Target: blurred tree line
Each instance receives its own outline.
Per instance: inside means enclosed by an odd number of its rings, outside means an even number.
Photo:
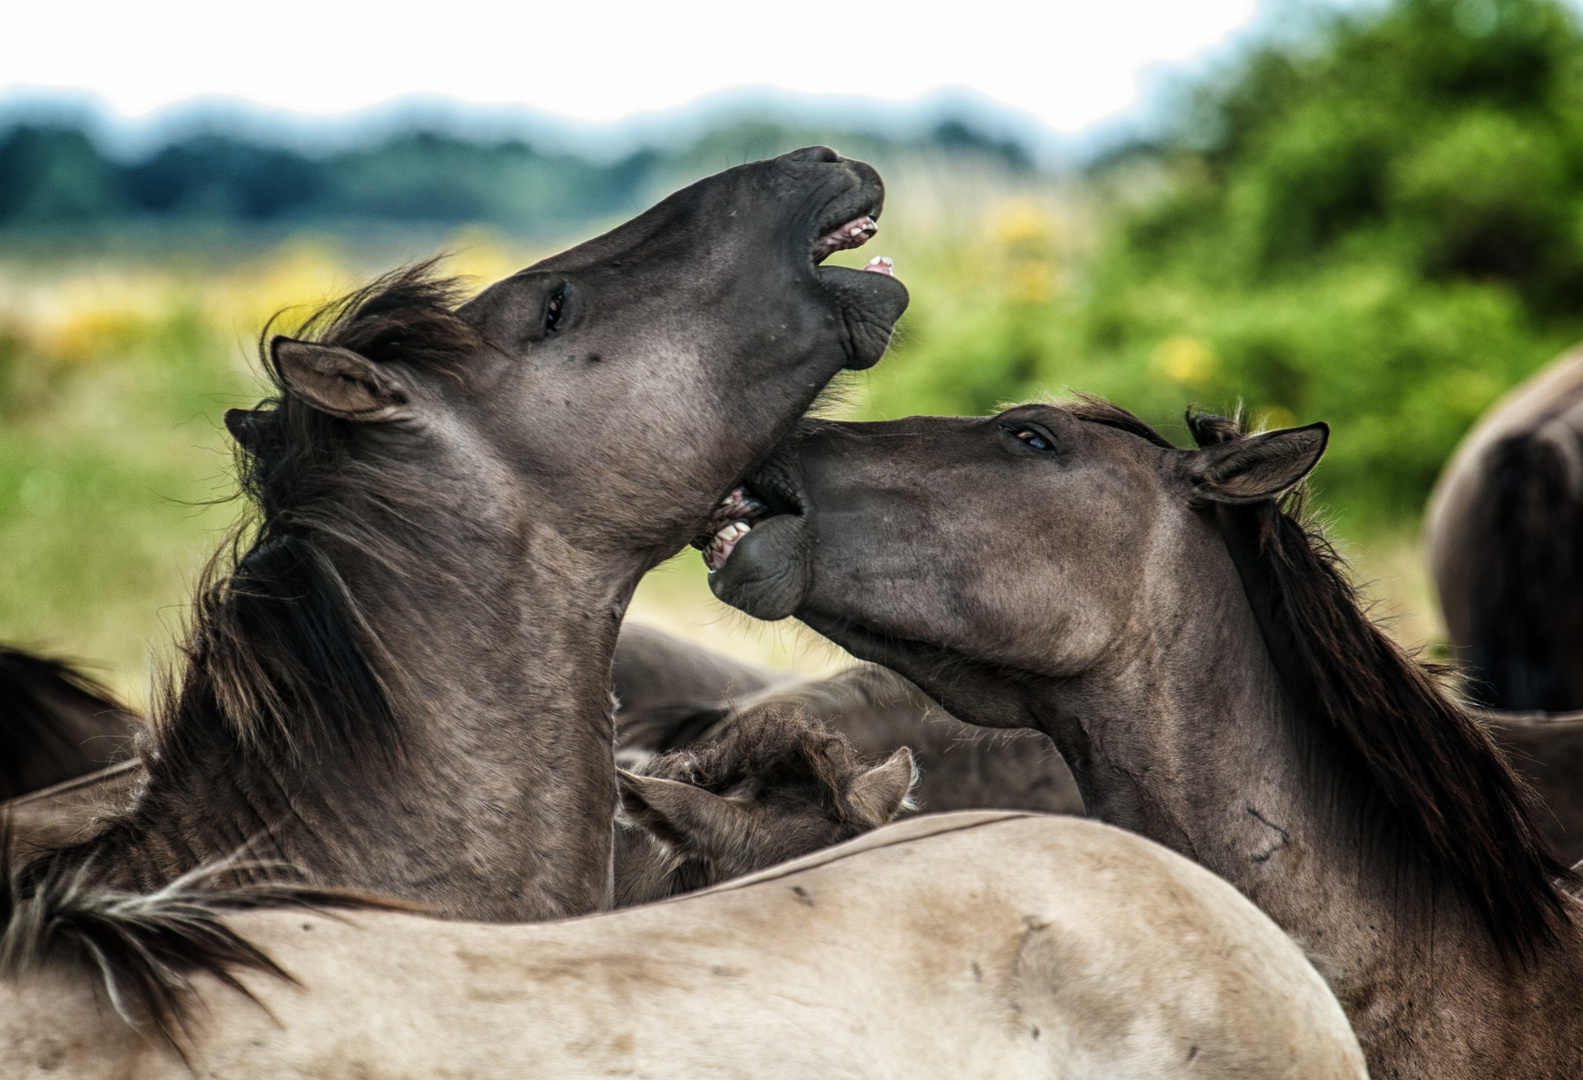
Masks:
[[[1028,168],[1026,153],[1014,143],[994,140],[957,121],[943,121],[920,139],[896,140],[865,132],[800,131],[783,124],[743,121],[718,128],[682,147],[639,150],[612,162],[595,162],[570,154],[544,152],[521,140],[485,142],[437,131],[405,131],[374,143],[318,156],[214,132],[180,138],[141,160],[121,161],[105,154],[81,126],[20,124],[0,133],[0,231],[73,231],[130,223],[309,226],[334,229],[381,223],[439,226],[482,223],[524,235],[567,234],[595,221],[629,213],[697,177],[794,146],[839,137],[846,152],[882,160],[905,152],[985,154],[1015,168]]]
[[[1276,31],[1185,91],[1160,138],[1113,153],[1088,170],[1104,201],[1092,250],[1080,259],[1062,258],[1059,237],[1026,230],[1005,240],[1009,282],[1044,260],[1057,274],[1044,291],[1002,287],[948,321],[919,314],[882,401],[885,412],[984,412],[1000,402],[1073,387],[1104,393],[1168,426],[1189,401],[1220,410],[1242,400],[1255,418],[1274,426],[1324,419],[1336,430],[1317,485],[1351,530],[1415,519],[1445,458],[1472,422],[1501,393],[1583,335],[1583,37],[1572,9],[1554,0],[1398,0],[1359,9],[1292,9]]]

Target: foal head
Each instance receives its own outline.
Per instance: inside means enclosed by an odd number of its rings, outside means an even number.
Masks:
[[[637,771],[620,773],[622,813],[670,850],[675,876],[697,887],[743,875],[846,840],[890,822],[903,809],[915,779],[911,753],[903,747],[880,765],[863,766],[844,737],[792,710],[757,710],[728,725],[718,741],[706,747],[673,751],[650,759]]]

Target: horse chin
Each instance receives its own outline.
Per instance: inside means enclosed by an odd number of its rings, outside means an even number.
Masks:
[[[772,621],[792,616],[801,604],[808,587],[811,569],[807,555],[806,520],[801,515],[783,514],[762,521],[736,542],[722,565],[710,574],[709,586],[718,599],[758,619]]]
[[[909,304],[909,293],[905,286],[889,272],[889,263],[877,263],[863,270],[837,266],[819,266],[817,271],[821,285],[835,299],[843,327],[842,337],[847,356],[844,366],[847,370],[864,370],[875,365],[887,349],[894,326]]]

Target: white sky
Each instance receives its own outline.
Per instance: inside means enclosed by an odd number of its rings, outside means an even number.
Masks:
[[[901,102],[942,87],[965,87],[1031,114],[1060,132],[1077,130],[1134,104],[1147,68],[1192,58],[1252,19],[1258,0],[963,0],[949,4],[926,0],[808,0],[775,4],[649,0],[473,0],[470,4],[389,0],[377,4],[339,0],[0,0],[0,90],[65,90],[95,92],[122,116],[142,116],[163,106],[215,94],[312,115],[341,113],[411,94],[436,94],[470,103],[526,105],[579,120],[606,121],[687,104],[706,94],[741,86],[767,86],[804,93],[858,94]]]

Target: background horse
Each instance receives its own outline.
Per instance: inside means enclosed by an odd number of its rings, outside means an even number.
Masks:
[[[647,754],[714,742],[736,719],[778,715],[789,710],[814,717],[849,740],[862,756],[881,757],[909,749],[920,773],[910,812],[936,812],[963,809],[1015,809],[1054,813],[1083,813],[1082,800],[1067,768],[1047,736],[1032,731],[992,732],[960,722],[894,671],[866,664],[822,678],[786,679],[646,627],[624,626],[615,654],[619,756],[640,760]]]
[[[738,716],[710,745],[651,757],[636,771],[621,772],[622,814],[617,821],[614,886],[618,908],[673,896],[744,875],[835,844],[890,822],[906,804],[915,779],[912,757],[902,748],[880,764],[865,766],[844,737],[792,708]]]
[[[1572,352],[1557,360],[1493,406],[1463,441],[1441,475],[1427,509],[1425,535],[1428,559],[1454,652],[1469,669],[1471,694],[1498,711],[1583,711],[1583,352]]]
[[[103,768],[133,755],[132,741],[142,728],[138,718],[118,703],[109,690],[71,664],[11,647],[0,646],[0,802]]]

